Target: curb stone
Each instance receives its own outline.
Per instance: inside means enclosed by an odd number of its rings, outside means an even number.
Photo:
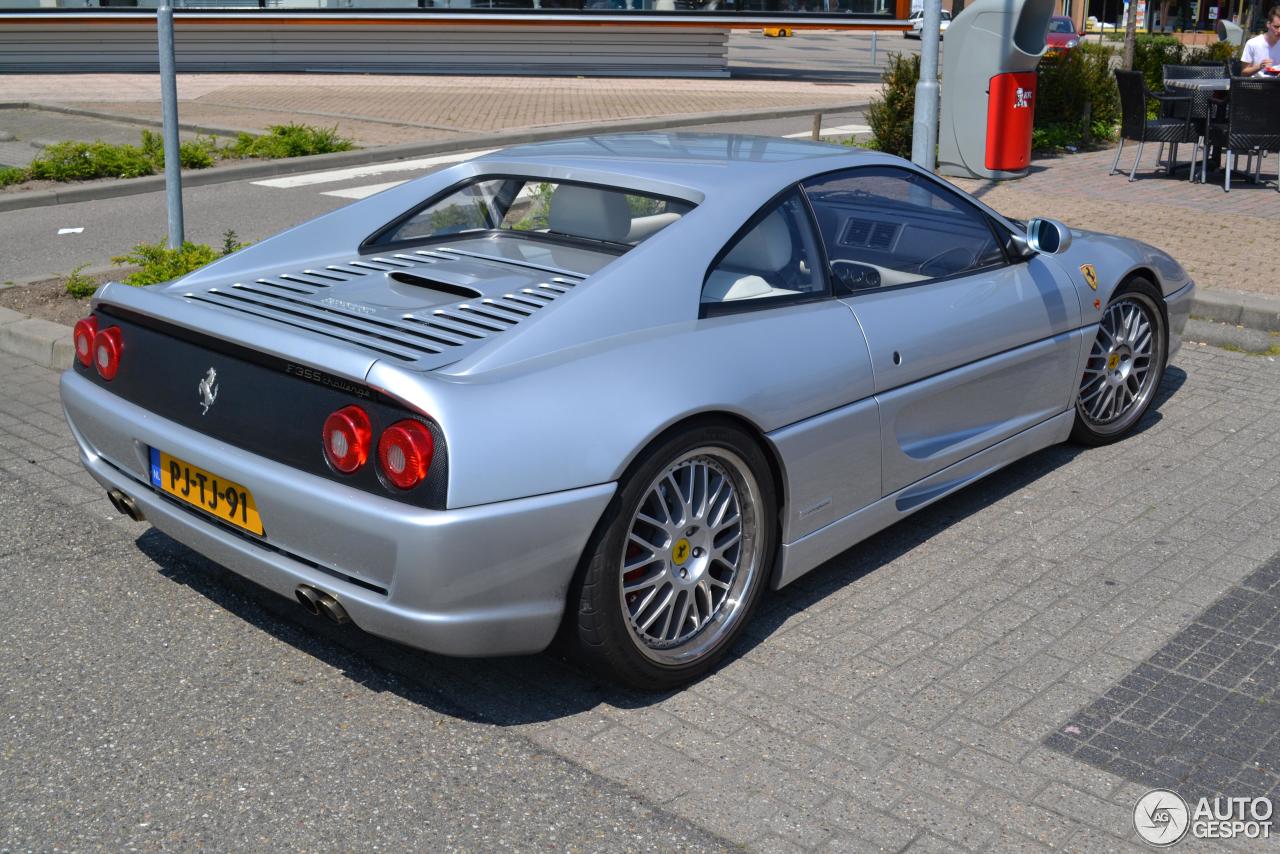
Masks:
[[[1192,308],[1192,316],[1205,320],[1246,327],[1250,329],[1268,332],[1280,332],[1280,298],[1234,290],[1216,288],[1197,293]]]
[[[1225,349],[1257,355],[1273,355],[1272,347],[1280,347],[1280,337],[1275,333],[1239,325],[1228,324],[1192,318],[1188,322],[1183,335],[1184,344],[1191,342],[1202,342]]]
[[[824,113],[838,113],[867,109],[867,102],[802,106],[780,110],[733,111],[654,117],[607,122],[562,124],[532,129],[528,128],[489,134],[464,136],[424,143],[407,143],[303,157],[259,161],[201,170],[183,170],[181,180],[184,189],[240,180],[314,171],[474,149],[499,147],[579,136],[631,131],[643,131]],[[58,189],[0,194],[0,212],[164,191],[166,182],[163,174],[131,179],[105,179],[97,183]]]
[[[70,328],[47,320],[32,318],[8,309],[0,308],[0,350],[25,358],[43,367],[58,369],[70,367],[74,354]]]

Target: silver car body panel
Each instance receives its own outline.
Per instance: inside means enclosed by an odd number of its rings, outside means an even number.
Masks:
[[[547,646],[560,622],[567,588],[589,534],[614,491],[613,483],[454,511],[424,510],[327,483],[153,416],[69,372],[62,378],[62,399],[86,469],[104,488],[118,488],[134,498],[151,524],[208,557],[290,599],[303,582],[330,591],[339,597],[354,622],[366,631],[435,652],[457,655],[498,655],[537,652]],[[152,490],[147,481],[146,447],[157,447],[251,487],[267,528],[266,544],[213,522]]]
[[[916,169],[887,155],[785,140],[677,134],[644,134],[533,145],[500,152],[411,181],[255,244],[170,284],[144,289],[108,284],[94,301],[228,341],[382,392],[439,423],[448,447],[447,502],[443,510],[424,510],[299,472],[160,419],[70,372],[63,379],[64,402],[85,463],[98,482],[130,493],[158,528],[285,596],[303,582],[337,593],[359,627],[418,647],[456,654],[534,652],[550,641],[579,557],[624,472],[663,431],[702,415],[730,416],[757,433],[776,463],[782,544],[773,583],[787,583],[884,526],[997,468],[1069,435],[1079,377],[1101,313],[1115,286],[1138,271],[1150,276],[1168,297],[1171,351],[1176,347],[1194,287],[1171,257],[1135,241],[1077,231],[1068,250],[957,279],[700,318],[702,282],[714,257],[751,215],[789,187],[816,174],[876,163]],[[505,175],[575,181],[674,197],[697,206],[620,257],[572,246],[531,260],[501,238],[485,242],[464,238],[396,252],[359,253],[361,242],[397,217],[467,179]],[[258,500],[267,532],[262,542],[229,530],[160,496],[148,485],[145,452],[149,444],[246,485]],[[1005,229],[1021,228],[977,200],[967,199]],[[456,313],[475,308],[481,327],[465,326]],[[479,296],[450,299],[448,288],[471,288]],[[399,272],[431,279],[445,288],[405,281]],[[1098,289],[1090,288],[1080,267],[1096,268]]]

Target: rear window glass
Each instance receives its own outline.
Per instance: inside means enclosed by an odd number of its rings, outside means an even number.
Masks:
[[[471,181],[383,231],[372,242],[378,245],[415,241],[476,232],[503,232],[537,234],[599,242],[624,247],[636,245],[674,222],[694,207],[687,202],[612,188],[511,177]]]

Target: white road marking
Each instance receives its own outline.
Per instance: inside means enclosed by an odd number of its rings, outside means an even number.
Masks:
[[[819,136],[826,136],[849,135],[867,133],[871,133],[871,127],[867,125],[853,124],[855,125],[845,125],[830,127],[824,127],[820,129]],[[787,134],[785,138],[806,138],[811,136],[811,131],[807,131],[797,133]]]
[[[387,189],[403,184],[404,180],[361,186],[338,190],[321,192],[324,195],[352,199],[363,199]]]
[[[391,172],[419,170],[434,166],[461,162],[490,153],[493,149],[384,163],[289,176],[252,182],[256,185],[273,188],[293,188],[362,178]]]
[[[76,227],[72,228],[60,228],[57,233],[58,235],[77,234],[84,232],[84,227]]]

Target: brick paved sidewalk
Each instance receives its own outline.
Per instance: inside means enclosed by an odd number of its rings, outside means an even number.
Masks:
[[[1267,273],[1273,234],[1280,219],[1280,194],[1274,186],[1276,158],[1265,161],[1261,186],[1237,179],[1230,193],[1224,192],[1221,183],[1189,183],[1183,170],[1177,179],[1154,173],[1156,146],[1148,146],[1136,180],[1129,183],[1126,174],[1108,175],[1116,149],[1035,160],[1027,178],[1003,182],[954,179],[954,183],[1008,216],[1025,219],[1035,216],[1056,218],[1074,227],[1117,234],[1145,241],[1172,254],[1201,287],[1231,289],[1280,297],[1280,276]],[[1122,154],[1122,167],[1129,168],[1137,146],[1129,143]]]
[[[243,74],[180,74],[178,80],[180,121],[208,126],[257,131],[289,121],[336,127],[362,147],[450,139],[497,131],[653,117],[792,108],[846,106],[865,103],[879,90],[879,84],[783,81],[493,77],[440,77],[373,75]],[[160,117],[157,76],[148,74],[75,74],[69,75],[0,75],[0,89],[6,100],[61,105],[112,113],[123,118],[155,120]]]
[[[1280,362],[1193,346],[1178,356],[1140,433],[1117,445],[1090,450],[1059,446],[1020,462],[852,549],[768,600],[725,668],[683,692],[654,698],[602,688],[549,656],[504,660],[456,660],[423,655],[296,615],[294,606],[265,592],[253,593],[284,617],[257,627],[289,638],[294,620],[335,643],[352,644],[376,670],[430,686],[481,720],[509,729],[688,821],[753,851],[1142,851],[1131,822],[1135,800],[1154,784],[1233,796],[1278,795],[1280,745],[1273,710],[1280,701],[1280,629],[1274,609],[1280,537]],[[57,403],[56,374],[0,353],[0,472],[100,520],[118,518],[78,464]],[[139,572],[206,574],[213,588],[235,583],[176,545],[140,560]],[[181,840],[206,830],[196,825],[165,828]],[[133,632],[163,615],[139,614]]]

